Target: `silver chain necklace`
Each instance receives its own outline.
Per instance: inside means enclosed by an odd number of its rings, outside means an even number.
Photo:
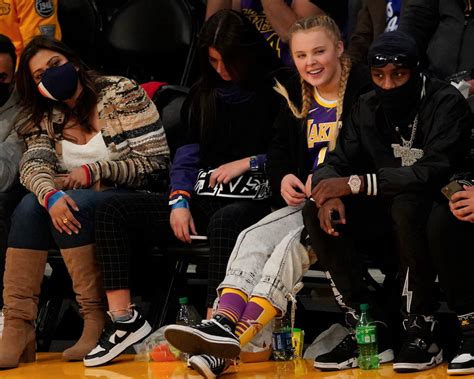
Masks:
[[[399,133],[402,144],[391,144],[394,154],[394,158],[401,158],[401,166],[410,166],[414,164],[417,160],[423,157],[424,153],[422,149],[418,149],[412,148],[416,136],[416,132],[418,124],[419,114],[417,113],[413,122],[412,126],[411,135],[409,140],[405,140],[401,134]],[[425,86],[426,78],[427,77],[423,76],[423,85],[421,95],[421,99],[423,99],[425,92]],[[396,128],[397,132],[400,129]]]

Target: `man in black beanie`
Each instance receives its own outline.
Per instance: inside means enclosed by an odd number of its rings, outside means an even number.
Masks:
[[[436,271],[427,246],[426,226],[433,202],[440,194],[440,190],[467,151],[470,133],[470,112],[466,101],[454,87],[423,75],[419,68],[419,57],[415,41],[403,32],[395,31],[380,35],[369,49],[369,64],[375,91],[362,96],[352,109],[351,116],[342,129],[335,149],[327,155],[325,163],[314,172],[312,180],[312,201],[308,201],[303,212],[305,224],[314,250],[331,283],[337,302],[345,313],[348,326],[353,330],[357,322],[360,303],[370,304],[372,314],[378,322],[379,356],[382,363],[392,358],[387,340],[387,318],[368,287],[363,260],[357,252],[366,247],[375,247],[379,257],[386,257],[394,252],[399,261],[399,273],[403,306],[405,335],[403,345],[395,360],[394,369],[399,372],[419,371],[433,367],[442,362],[442,351],[437,343],[437,324],[433,317],[437,304],[434,288]],[[357,366],[357,345],[352,332],[329,353],[316,357],[314,366],[325,370],[335,370]],[[338,221],[334,216],[337,212],[340,216]]]

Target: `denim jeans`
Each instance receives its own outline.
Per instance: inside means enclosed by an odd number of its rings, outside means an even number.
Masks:
[[[11,217],[15,208],[22,198],[27,194],[27,190],[18,182],[7,192],[0,192],[0,308],[3,308],[3,300],[2,296],[3,292],[3,276],[5,264],[5,255],[7,247],[9,230],[10,229]]]
[[[257,223],[240,233],[228,263],[226,276],[220,285],[218,291],[224,288],[232,288],[241,290],[250,297],[255,296],[265,298],[284,315],[286,311],[289,294],[293,294],[294,287],[301,279],[310,266],[310,261],[307,249],[300,243],[301,233],[303,229],[302,207],[285,207],[267,216]]]
[[[59,233],[52,224],[50,216],[48,212],[38,201],[35,195],[31,193],[25,196],[15,210],[12,217],[11,226],[8,243],[8,247],[37,250],[46,250],[55,244],[60,248],[72,248],[94,243],[95,239],[94,234],[94,220],[96,207],[104,200],[120,193],[128,193],[130,190],[120,189],[112,189],[100,192],[87,189],[81,189],[77,190],[65,191],[76,203],[79,209],[77,212],[71,209],[74,216],[81,224],[81,228],[78,234],[69,235],[65,233]]]

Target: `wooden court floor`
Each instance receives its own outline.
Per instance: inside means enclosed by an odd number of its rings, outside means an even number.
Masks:
[[[18,368],[11,370],[0,371],[0,378],[19,379],[58,379],[62,378],[73,379],[89,378],[94,379],[138,379],[142,378],[151,379],[171,378],[178,379],[198,379],[202,377],[186,367],[183,362],[164,363],[135,361],[133,355],[126,355],[117,359],[115,363],[107,366],[95,368],[85,368],[81,362],[63,362],[60,358],[60,353],[38,353],[37,358],[37,363],[23,364]],[[232,367],[230,373],[221,377],[225,379],[267,379],[301,378],[352,379],[384,379],[388,378],[421,379],[434,379],[455,378],[446,376],[446,364],[434,369],[414,374],[395,374],[390,365],[384,365],[379,370],[362,371],[358,369],[324,373],[312,368],[312,361],[297,360],[286,362],[272,362],[245,364],[240,364],[236,367]],[[459,377],[460,378],[469,378],[474,379],[474,375]]]

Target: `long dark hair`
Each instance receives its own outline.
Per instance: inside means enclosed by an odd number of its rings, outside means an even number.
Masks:
[[[74,117],[83,128],[88,131],[92,130],[90,119],[91,111],[96,105],[98,97],[95,82],[98,74],[90,70],[86,64],[67,46],[63,43],[55,39],[44,36],[37,36],[30,41],[21,54],[19,65],[16,78],[16,85],[21,101],[21,105],[22,109],[16,123],[19,134],[24,135],[40,131],[40,124],[45,115],[50,119],[53,108],[59,108],[64,112],[65,116],[64,122],[60,129],[53,132],[61,132],[64,126],[71,117]],[[69,62],[73,63],[78,69],[79,80],[83,88],[82,92],[77,100],[75,107],[71,109],[61,102],[49,99],[41,95],[38,90],[29,67],[30,60],[41,50],[50,50],[61,54],[65,56]]]
[[[207,20],[200,33],[199,39],[198,54],[201,70],[199,79],[191,89],[190,95],[191,101],[191,108],[194,114],[199,116],[199,121],[201,140],[205,138],[206,132],[212,129],[216,123],[215,91],[218,86],[222,84],[222,79],[209,62],[209,47],[215,48],[221,55],[224,63],[234,83],[243,89],[252,91],[258,88],[264,81],[268,80],[272,73],[283,66],[276,53],[252,23],[241,13],[231,10],[220,10]]]

